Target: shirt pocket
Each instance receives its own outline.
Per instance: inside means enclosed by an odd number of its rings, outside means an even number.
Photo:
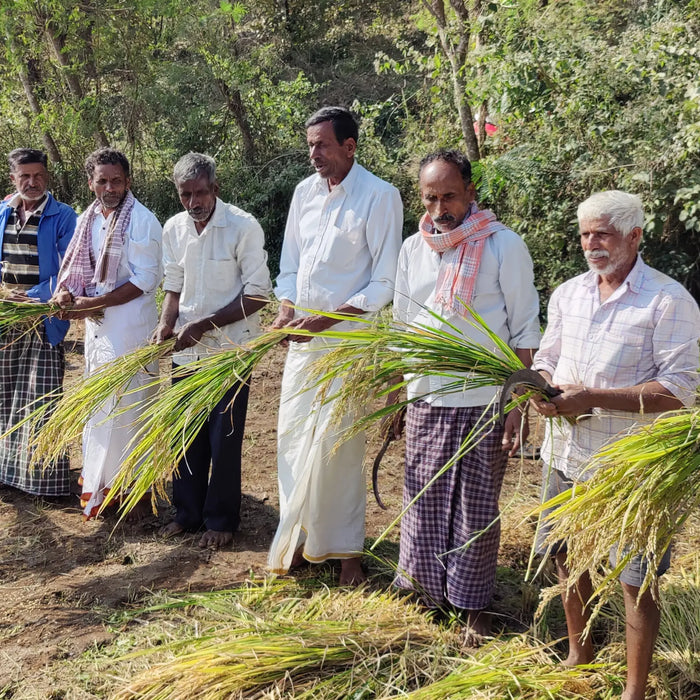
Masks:
[[[241,285],[240,278],[240,274],[236,262],[232,259],[219,259],[215,260],[207,260],[204,272],[206,277],[204,286],[206,290],[223,303],[233,300],[240,292]]]
[[[613,377],[624,383],[620,386],[635,384],[642,362],[645,340],[644,333],[637,333],[632,328],[629,334],[622,335],[611,333],[604,333],[600,339],[600,344],[597,351],[598,359],[605,367],[602,376]],[[612,381],[609,386],[617,386],[618,382]]]
[[[366,223],[364,219],[357,217],[353,211],[346,211],[336,219],[336,224],[329,229],[330,234],[326,243],[326,258],[344,269],[350,269],[356,266],[358,253],[366,248]]]

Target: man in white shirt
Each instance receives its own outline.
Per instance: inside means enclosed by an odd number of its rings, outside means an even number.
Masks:
[[[404,242],[399,259],[394,302],[394,317],[404,322],[423,325],[454,333],[454,328],[473,341],[492,347],[488,338],[470,324],[470,309],[482,316],[488,327],[510,346],[528,368],[539,341],[538,298],[534,285],[532,261],[521,237],[498,222],[489,210],[478,210],[469,160],[456,150],[431,153],[420,162],[419,177],[421,198],[426,210],[418,232]],[[395,585],[420,592],[426,605],[432,608],[454,607],[465,613],[465,643],[471,645],[490,631],[490,618],[486,612],[494,587],[500,532],[498,500],[508,455],[516,451],[527,430],[517,409],[508,415],[504,429],[496,425],[466,454],[425,492],[408,511],[401,522],[399,570]],[[406,414],[406,463],[403,504],[407,505],[454,455],[469,432],[492,416],[496,388],[487,387],[446,394],[439,391],[454,379],[427,376],[415,378],[408,386],[408,398],[425,397],[409,405]]]
[[[124,154],[111,148],[102,148],[90,154],[85,163],[89,187],[96,199],[78,219],[76,230],[60,269],[54,301],[64,308],[71,307],[68,318],[85,318],[85,351],[86,374],[95,373],[102,365],[145,345],[157,322],[155,292],[161,280],[161,226],[154,215],[132,195],[129,162]],[[94,414],[86,425],[83,436],[83,468],[80,482],[82,486],[81,502],[84,520],[95,517],[125,457],[128,445],[138,428],[139,407],[127,407],[148,398],[150,390],[142,389],[119,399],[119,414],[113,413],[117,403],[116,396]],[[145,370],[130,384],[133,390],[153,380]],[[135,516],[146,513],[145,505]]]
[[[294,328],[320,332],[337,324],[337,329],[353,327],[352,321],[336,321],[309,310],[331,311],[350,316],[378,311],[391,300],[401,234],[403,212],[399,192],[354,161],[359,129],[352,115],[345,109],[327,106],[311,116],[306,124],[309,152],[316,174],[302,181],[295,190],[288,217],[275,293],[282,303],[274,328],[288,327],[290,344],[282,384],[278,432],[278,469],[280,492],[280,523],[271,548],[268,563],[271,570],[282,573],[304,561],[319,562],[333,558],[341,560],[340,585],[358,583],[365,578],[359,561],[364,544],[365,482],[362,466],[364,455],[364,435],[337,444],[342,427],[352,423],[353,416],[346,416],[340,427],[333,423],[333,404],[319,406],[314,391],[303,392],[309,365],[325,351],[327,341],[295,335]]]
[[[639,197],[620,191],[598,192],[579,205],[578,212],[581,245],[590,270],[562,284],[553,293],[548,306],[548,325],[532,366],[564,393],[548,401],[531,401],[537,411],[548,418],[586,416],[573,424],[563,420],[549,421],[541,454],[544,461],[544,491],[546,500],[593,475],[593,469],[584,470],[587,461],[601,447],[634,426],[651,422],[662,412],[694,405],[698,383],[700,312],[694,299],[679,283],[646,265],[638,254],[644,223],[643,207]],[[649,589],[636,601],[647,570],[647,561],[639,556],[633,558],[620,576],[625,603],[627,652],[627,682],[622,700],[643,700],[659,622],[659,609]],[[566,665],[590,664],[595,656],[590,635],[582,636],[590,615],[587,605],[592,593],[591,578],[586,574],[562,598],[566,615],[570,647]],[[566,584],[568,577],[566,543],[562,542],[553,551],[560,581]],[[669,566],[671,553],[665,552],[658,573],[662,574]],[[540,538],[543,542],[548,525],[540,522]]]
[[[173,179],[184,210],[165,222],[163,233],[164,290],[165,294],[160,321],[154,337],[157,343],[176,335],[174,366],[181,366],[216,351],[245,343],[260,333],[259,311],[272,290],[262,229],[253,216],[218,198],[215,161],[211,157],[197,153],[187,153],[174,166]],[[218,548],[231,542],[240,520],[241,488],[241,449],[247,409],[249,384],[239,384],[229,390],[218,403],[179,464],[178,474],[173,478],[173,503],[176,510],[175,519],[160,531],[166,537],[205,528],[198,546]]]

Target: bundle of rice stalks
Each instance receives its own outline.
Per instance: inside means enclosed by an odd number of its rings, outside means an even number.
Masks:
[[[32,456],[32,464],[48,463],[64,454],[72,443],[80,439],[86,422],[105,402],[116,396],[118,398],[129,390],[129,385],[138,374],[147,370],[148,366],[172,351],[174,340],[170,340],[160,345],[148,345],[102,366],[99,370],[68,388],[62,395],[32,411],[24,421],[40,427],[35,433],[31,442]],[[157,373],[153,377],[154,384],[161,381]],[[12,427],[16,430],[21,423]]]
[[[552,656],[550,649],[521,635],[504,640],[495,640],[474,653],[461,659],[459,664],[449,675],[404,696],[413,700],[453,700],[479,698],[531,700],[575,698],[592,698],[605,684],[603,677],[595,673],[602,666],[594,664],[572,668],[561,667]]]
[[[42,322],[44,317],[52,317],[58,315],[64,310],[55,305],[32,300],[28,301],[17,301],[15,292],[0,284],[0,336],[10,331],[20,336],[38,328]],[[102,309],[96,309],[95,313],[97,317],[102,313]]]
[[[500,386],[516,371],[523,368],[523,364],[511,348],[489,329],[477,314],[473,314],[472,325],[488,340],[488,345],[476,342],[462,334],[458,328],[451,326],[452,332],[421,325],[407,324],[395,321],[376,321],[361,319],[366,327],[347,331],[326,331],[321,335],[342,341],[327,352],[319,361],[311,378],[314,385],[320,387],[327,401],[336,400],[336,411],[339,416],[364,407],[376,399],[384,397],[410,383],[412,376],[439,376],[449,380],[444,388],[435,393],[447,394],[485,386]],[[400,410],[412,400],[406,400],[377,410],[360,418],[350,430],[353,435],[380,418]]]
[[[542,505],[540,509],[557,508],[548,516],[554,525],[547,542],[551,544],[562,539],[567,539],[570,579],[573,583],[587,570],[593,571],[606,562],[611,548],[617,545],[618,553],[616,566],[607,570],[597,584],[598,607],[608,597],[611,586],[631,557],[637,554],[645,555],[650,563],[640,593],[649,588],[655,593],[656,571],[663,553],[688,516],[700,503],[700,408],[665,414],[605,447],[593,457],[589,467],[596,470],[592,478]]]
[[[185,599],[188,616],[197,618],[197,638],[180,638],[152,649],[135,652],[117,660],[120,665],[137,663],[155,655],[159,661],[132,677],[112,696],[120,700],[137,697],[146,700],[159,698],[214,700],[237,697],[284,697],[307,698],[392,697],[396,688],[415,688],[439,672],[442,676],[454,663],[456,636],[429,623],[419,609],[394,594],[361,590],[341,592],[324,588],[309,595],[292,583],[265,585]],[[214,614],[206,614],[210,603]]]
[[[178,464],[215,407],[226,393],[238,384],[246,383],[255,367],[280,340],[287,333],[278,330],[268,332],[239,348],[218,352],[173,370],[173,378],[180,380],[162,388],[157,396],[148,403],[143,412],[144,417],[131,444],[131,450],[110,490],[111,495],[121,500],[120,510],[123,517],[150,492],[154,509],[158,496],[166,497],[165,488],[166,482],[178,468]]]
[[[55,315],[61,311],[57,306],[31,301],[17,301],[7,298],[9,293],[4,287],[0,287],[0,336],[10,331],[21,334],[27,333],[39,327],[44,317]]]

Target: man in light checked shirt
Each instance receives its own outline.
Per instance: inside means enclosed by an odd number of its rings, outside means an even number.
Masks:
[[[560,285],[549,301],[547,328],[532,366],[563,393],[549,401],[533,400],[534,409],[544,416],[587,416],[579,422],[549,421],[541,452],[544,462],[544,494],[547,499],[592,476],[592,470],[582,471],[590,456],[619,433],[639,424],[652,422],[660,412],[693,405],[698,384],[700,315],[696,302],[679,283],[646,265],[638,254],[643,228],[643,209],[639,197],[618,190],[595,193],[577,208],[582,248],[590,270]],[[627,680],[622,700],[643,700],[660,618],[659,609],[648,589],[637,604],[638,593],[646,572],[647,561],[639,557],[631,560],[620,576],[625,602],[627,654]],[[582,636],[590,613],[586,604],[592,593],[591,580],[587,574],[562,598],[567,622],[570,648],[566,666],[590,663],[594,657],[591,636]],[[568,580],[565,542],[553,553],[560,582]],[[659,575],[668,568],[671,556],[668,550],[662,560]],[[540,525],[539,541],[547,536]]]

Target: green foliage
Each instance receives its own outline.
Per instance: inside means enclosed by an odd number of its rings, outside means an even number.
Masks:
[[[124,0],[112,8],[87,0],[18,0],[0,5],[0,30],[4,38],[0,68],[0,153],[21,145],[45,147],[50,136],[57,148],[51,155],[55,194],[82,209],[91,199],[81,167],[86,154],[104,140],[124,150],[133,162],[135,193],[163,220],[180,209],[169,177],[175,160],[188,150],[206,151],[217,159],[224,197],[257,215],[266,231],[273,270],[277,264],[288,204],[295,184],[309,173],[302,123],[322,103],[352,106],[362,123],[358,160],[401,189],[405,207],[405,235],[414,232],[422,209],[416,193],[417,162],[437,147],[463,147],[463,136],[454,101],[452,68],[441,43],[435,18],[422,2],[270,0],[199,0],[183,5],[172,0]],[[480,144],[482,160],[474,170],[481,202],[494,208],[501,219],[523,235],[531,250],[543,303],[555,285],[584,269],[576,232],[576,205],[593,191],[613,187],[640,193],[648,210],[643,253],[648,262],[680,280],[699,296],[700,204],[700,48],[700,7],[699,2],[606,0],[598,3],[525,1],[514,3],[468,3],[471,43],[459,75],[472,110],[483,104],[500,130]]]

